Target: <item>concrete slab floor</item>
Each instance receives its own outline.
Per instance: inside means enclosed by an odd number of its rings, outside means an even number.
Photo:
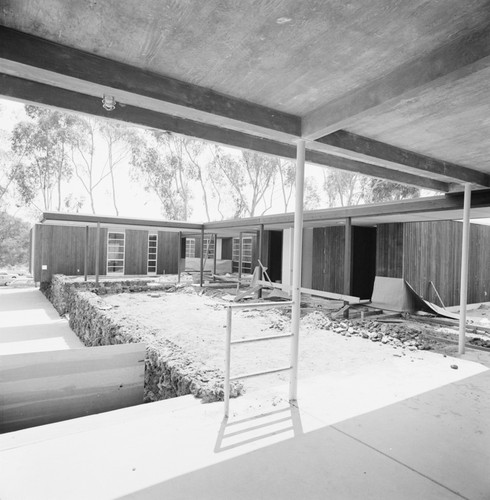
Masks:
[[[230,419],[222,419],[223,403],[203,404],[190,396],[144,405],[7,434],[0,436],[0,496],[1,500],[114,499],[372,499],[490,499],[490,370],[478,363],[425,352],[422,361],[394,358],[390,363],[382,362],[361,369],[327,374],[300,381],[298,405],[287,404],[287,385],[232,400]],[[459,370],[450,369],[455,362]]]
[[[14,289],[3,286],[0,290],[0,355],[9,354],[16,354],[26,352],[46,351],[77,348],[83,348],[83,344],[70,328],[66,319],[61,317],[46,297],[37,288],[30,288]]]

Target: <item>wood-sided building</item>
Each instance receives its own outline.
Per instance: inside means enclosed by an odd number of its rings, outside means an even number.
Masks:
[[[381,204],[328,209],[305,212],[304,217],[302,256],[302,284],[304,288],[367,299],[371,298],[375,276],[403,278],[424,298],[437,303],[434,286],[447,306],[459,304],[462,233],[462,223],[457,221],[462,217],[462,194],[454,194]],[[281,283],[288,290],[292,283],[293,214],[280,214],[249,219],[206,224],[206,230],[219,230],[234,227],[235,231],[250,231],[255,227],[258,241],[263,240],[258,253],[272,281]],[[490,292],[490,226],[472,223],[470,234],[470,272],[468,299],[472,302],[488,301]],[[472,215],[475,219],[490,217],[490,191],[473,192]]]
[[[213,269],[212,260],[228,260],[230,271],[240,274],[251,274],[260,260],[267,268],[270,279],[289,291],[292,283],[293,214],[283,214],[200,224],[97,216],[45,213],[40,224],[35,225],[32,231],[32,266],[35,282],[50,281],[52,274],[81,275],[95,275],[97,265],[99,275],[150,275],[173,274],[186,270],[185,259],[194,260],[194,272],[202,266],[208,270]],[[375,276],[403,278],[425,299],[436,302],[435,287],[446,306],[459,304],[462,226],[457,220],[461,215],[462,196],[456,194],[389,203],[338,208],[305,212],[304,219],[302,258],[302,286],[308,289],[367,299],[371,298]],[[490,293],[490,226],[472,224],[470,234],[470,264],[468,298],[471,302],[487,301]],[[490,217],[490,191],[474,192],[472,212],[475,218]]]
[[[49,282],[53,274],[63,274],[73,276],[86,274],[107,276],[130,275],[151,275],[174,274],[178,272],[182,255],[180,241],[185,232],[200,230],[201,224],[91,215],[52,213],[45,212],[40,223],[33,226],[31,230],[31,251],[30,268],[36,282]]]

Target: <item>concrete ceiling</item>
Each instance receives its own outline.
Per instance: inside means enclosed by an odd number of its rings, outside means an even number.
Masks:
[[[0,95],[169,130],[225,144],[292,158],[296,139],[306,138],[310,162],[443,191],[454,190],[454,183],[470,182],[477,187],[490,187],[490,118],[490,2],[481,0],[410,1],[346,0],[255,0],[248,2],[149,0],[141,3],[130,0],[85,1],[71,0],[3,0],[0,19]],[[100,98],[104,92],[112,94],[121,105],[111,115],[101,109]],[[327,138],[338,132],[351,133],[355,146],[334,144]]]

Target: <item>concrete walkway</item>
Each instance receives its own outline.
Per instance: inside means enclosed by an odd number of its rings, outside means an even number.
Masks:
[[[84,347],[82,343],[70,328],[66,319],[60,317],[52,305],[37,288],[16,288],[0,287],[0,355],[78,348]]]
[[[222,418],[223,403],[204,404],[188,396],[20,431],[0,436],[0,496],[1,500],[154,499],[289,499],[374,499],[378,500],[419,499],[456,499],[489,500],[490,491],[490,370],[480,363],[429,353],[416,352],[412,355],[357,368],[348,366],[345,370],[299,381],[299,405],[288,405],[286,385],[231,400],[232,413],[228,421]],[[480,353],[479,359],[489,363],[488,353]]]

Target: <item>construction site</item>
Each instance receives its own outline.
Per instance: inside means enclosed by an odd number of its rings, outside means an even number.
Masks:
[[[294,212],[201,222],[44,211],[30,231],[29,259],[32,281],[0,288],[0,496],[1,500],[172,499],[490,499],[490,225],[489,119],[490,11],[486,2],[431,2],[258,1],[232,5],[228,2],[92,2],[27,0],[9,3],[0,13],[0,96],[10,99],[172,133],[294,161]],[[432,195],[353,206],[305,210],[305,162],[428,190]]]

